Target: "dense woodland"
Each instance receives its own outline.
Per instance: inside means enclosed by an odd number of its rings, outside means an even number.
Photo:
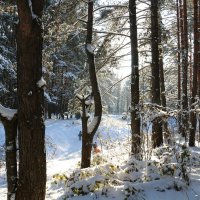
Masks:
[[[101,123],[103,115],[108,114],[123,115],[123,120],[129,120],[131,135],[129,155],[139,162],[145,159],[145,148],[155,149],[166,145],[170,147],[178,145],[174,135],[179,135],[182,139],[180,148],[184,157],[185,150],[195,146],[200,142],[200,128],[199,124],[200,102],[200,0],[124,0],[120,1],[82,0],[21,0],[15,1],[0,1],[0,118],[5,130],[5,159],[7,178],[7,200],[45,200],[46,182],[45,121],[54,117],[61,120],[75,117],[81,120],[82,128],[82,145],[80,169],[91,168],[93,140]],[[186,164],[182,156],[182,161],[180,165],[182,179],[189,185],[189,179]],[[169,119],[175,120],[177,128],[174,134],[169,127]],[[130,71],[128,75],[123,72]]]

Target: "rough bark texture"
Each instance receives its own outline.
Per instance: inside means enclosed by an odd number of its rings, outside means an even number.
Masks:
[[[152,103],[154,103],[160,105],[161,105],[160,94],[160,87],[159,58],[159,40],[158,33],[159,35],[158,15],[158,1],[156,0],[151,0],[151,41],[152,61],[152,67],[151,65],[152,73],[152,81],[151,79],[152,85],[151,91],[152,95]],[[162,126],[162,122],[160,118],[158,118],[153,121],[152,130],[152,146],[153,148],[158,147],[163,144]]]
[[[192,88],[191,105],[191,109],[193,109],[195,108],[194,104],[196,95],[197,95],[197,81],[198,63],[198,58],[199,44],[198,46],[199,41],[198,41],[199,39],[198,34],[199,36],[198,29],[198,9],[198,0],[195,0],[193,1],[194,5],[194,56],[193,69],[192,84]],[[191,112],[190,115],[190,124],[191,122],[190,128],[189,145],[190,146],[195,146],[195,142],[196,124],[196,114],[195,112]]]
[[[88,118],[86,111],[85,99],[83,99],[81,100],[82,108],[82,126],[82,151],[81,164],[81,168],[85,168],[90,167],[91,162],[91,158],[92,144],[93,136],[90,134],[88,134],[87,123],[88,125]]]
[[[160,89],[161,93],[161,104],[164,108],[165,112],[167,110],[165,109],[167,105],[166,103],[165,86],[163,65],[162,48],[162,46],[159,51],[160,55],[159,57],[160,73],[160,83],[161,91]],[[163,131],[165,142],[166,143],[170,144],[171,142],[170,136],[170,132],[168,128],[168,124],[167,120],[163,120]]]
[[[183,0],[182,14],[183,20],[181,31],[181,49],[182,67],[182,106],[182,117],[181,126],[182,128],[181,133],[183,137],[187,138],[188,126],[189,128],[188,121],[188,99],[187,88],[188,74],[187,76],[188,70],[188,37],[187,18],[187,1],[185,0]]]
[[[90,167],[91,158],[91,154],[92,144],[93,138],[99,126],[101,120],[102,112],[102,106],[100,93],[99,89],[98,84],[96,73],[94,56],[94,52],[90,52],[92,51],[88,49],[90,48],[92,44],[93,26],[93,1],[88,1],[88,18],[87,27],[86,46],[87,60],[89,68],[90,82],[91,82],[92,90],[92,95],[94,99],[95,110],[94,111],[94,117],[98,117],[90,133],[88,131],[88,125],[86,128],[87,119],[86,112],[84,117],[83,115],[82,118],[82,124],[83,122],[82,129],[83,138],[82,145],[82,153],[81,168],[85,168]],[[85,109],[86,105],[82,105],[83,109],[84,111]],[[84,101],[82,104],[85,103]]]
[[[13,120],[7,120],[9,119],[0,116],[0,118],[4,126],[5,132],[5,137],[6,159],[6,163],[7,181],[7,200],[11,200],[13,195],[15,194],[17,185],[17,167],[16,150],[17,152],[16,146],[17,128],[17,117],[16,115],[11,119]]]
[[[181,0],[177,0],[176,2],[177,8],[177,48],[178,48],[177,52],[177,56],[178,72],[178,84],[177,82],[178,86],[178,100],[177,107],[179,111],[181,107],[181,63],[180,65],[181,61],[180,52],[181,51],[180,46],[180,23],[181,25],[180,21],[182,20],[180,14],[180,3],[179,1]],[[178,125],[178,129],[180,130],[183,129],[179,126],[181,126],[181,116],[179,112],[177,118]]]
[[[162,39],[163,41],[162,34],[162,18],[160,12],[159,13],[158,21],[159,27],[159,35],[158,33],[159,40],[158,38],[159,44],[159,64],[160,82],[160,93],[161,105],[162,105],[164,110],[166,111],[167,102],[166,101],[165,86],[165,82],[163,64],[163,50]],[[168,124],[167,120],[162,120],[163,134],[165,141],[165,143],[170,143],[170,132],[168,128]],[[159,8],[161,5],[161,3],[159,3]]]
[[[198,89],[197,93],[200,98],[200,51],[198,51],[198,59],[197,64],[198,68],[197,73],[197,85]],[[200,29],[200,6],[198,6],[198,18],[197,22],[198,29],[199,31]],[[198,31],[198,49],[200,49],[200,32]],[[199,127],[199,143],[200,141],[200,125]],[[198,5],[200,5],[200,0],[198,0]],[[199,118],[199,125],[200,123],[200,116]]]
[[[138,66],[139,68],[138,57],[138,45],[137,30],[137,26],[136,5],[136,1],[134,0],[129,0],[129,10],[130,26],[130,30],[131,50],[131,100],[131,128],[132,138],[131,153],[133,153],[133,155],[137,155],[140,153],[141,149],[140,125],[139,104],[139,73]]]
[[[37,83],[42,78],[42,37],[41,20],[44,1],[40,0],[32,1],[32,9],[30,6],[28,0],[17,0],[19,20],[17,35],[17,67],[18,75],[17,73],[18,89],[17,88],[18,96],[18,105],[19,149],[19,177],[16,195],[16,200],[45,200],[46,180],[46,156],[44,140],[45,142],[45,131],[43,110],[44,108],[44,94],[43,89],[39,87]]]

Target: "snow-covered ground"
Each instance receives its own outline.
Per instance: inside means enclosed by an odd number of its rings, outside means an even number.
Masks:
[[[94,165],[88,170],[79,170],[79,166],[81,151],[81,142],[78,136],[81,126],[80,120],[71,119],[65,120],[58,120],[54,119],[46,121],[46,133],[47,155],[47,185],[46,200],[60,200],[64,199],[83,200],[90,200],[95,199],[106,200],[110,199],[125,200],[137,199],[154,200],[182,200],[186,199],[193,200],[200,200],[200,149],[196,147],[190,150],[195,156],[197,163],[195,167],[191,167],[189,175],[191,183],[188,187],[180,178],[166,175],[162,176],[158,173],[155,173],[157,169],[152,172],[148,172],[156,167],[152,165],[152,169],[145,167],[149,162],[140,162],[132,161],[129,156],[130,148],[130,127],[126,121],[122,120],[120,116],[109,116],[104,116],[102,121],[101,126],[94,139],[99,145],[101,149],[101,153],[99,156],[93,155],[94,160],[102,159],[102,164],[98,165]],[[0,200],[6,200],[6,190],[5,167],[0,167]],[[0,123],[0,144],[4,144],[4,132],[3,127]],[[137,163],[133,167],[133,163]],[[165,159],[163,156],[161,159]],[[73,189],[73,195],[71,193]],[[137,168],[140,170],[135,170]]]

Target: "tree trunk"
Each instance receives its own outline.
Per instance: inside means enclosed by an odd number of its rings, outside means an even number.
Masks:
[[[0,117],[2,122],[4,126],[5,131],[5,135],[6,153],[6,163],[7,181],[7,192],[8,190],[7,196],[7,200],[11,200],[15,194],[17,185],[17,161],[16,150],[17,152],[16,146],[17,128],[17,117],[16,115],[10,120],[6,119],[8,118]]]
[[[198,65],[197,76],[198,91],[197,93],[200,98],[200,51],[198,51],[198,58],[197,67]],[[198,43],[198,49],[200,49],[200,31],[199,33],[200,27],[200,8],[199,4],[200,6],[200,1],[198,0],[198,19],[197,21],[198,25],[197,23],[198,29],[198,41],[197,39]],[[199,139],[198,137],[200,143],[200,116],[199,118]]]
[[[88,120],[89,116],[88,118],[86,111],[85,99],[82,99],[82,116],[81,120],[82,118],[82,151],[81,164],[81,168],[85,168],[90,167],[91,163],[91,156],[92,144],[92,140],[93,138],[89,136],[92,136],[88,134],[87,123],[88,125]]]
[[[139,105],[139,73],[138,66],[139,68],[138,57],[138,45],[137,30],[137,26],[136,5],[136,1],[134,0],[129,0],[129,10],[130,26],[130,30],[131,50],[131,100],[131,130],[132,136],[131,153],[136,156],[140,153],[141,149],[140,124]]]
[[[191,109],[193,109],[194,111],[195,105],[194,107],[195,99],[195,98],[197,94],[197,82],[198,64],[198,53],[199,49],[198,38],[199,33],[198,32],[198,0],[195,0],[193,1],[194,5],[194,57],[193,68],[192,85],[192,90],[191,105]],[[190,131],[189,142],[189,146],[195,146],[195,142],[196,124],[196,113],[193,111],[191,111],[190,114]]]
[[[152,86],[151,90],[152,96],[152,103],[156,104],[161,105],[160,96],[160,87],[159,60],[159,38],[158,33],[159,35],[158,15],[158,1],[156,0],[151,0],[151,45],[152,59],[152,63],[151,67],[152,71]],[[162,126],[162,122],[160,118],[156,118],[158,119],[153,120],[152,129],[152,146],[153,148],[158,147],[163,144]]]
[[[166,104],[165,86],[164,76],[163,63],[162,51],[162,47],[161,47],[159,52],[160,52],[159,60],[160,66],[160,79],[161,95],[161,104],[163,107],[166,112],[166,109],[165,109],[167,105]],[[170,132],[168,128],[168,124],[167,120],[163,120],[163,130],[164,138],[166,143],[170,144],[171,141],[170,136]]]
[[[187,18],[187,1],[185,0],[183,0],[183,6],[182,10],[183,14],[182,13],[183,21],[183,28],[181,36],[181,46],[182,64],[182,123],[182,132],[181,132],[183,137],[187,138],[188,126],[189,128],[188,119],[188,101],[187,88],[188,74],[187,76],[188,70],[188,37]]]
[[[162,18],[160,12],[159,13],[158,21],[159,27],[159,35],[158,33],[159,41],[159,62],[160,84],[160,93],[161,104],[163,107],[166,112],[166,108],[167,104],[166,102],[165,85],[164,73],[163,64],[163,53],[162,36]],[[165,141],[165,143],[170,143],[170,132],[168,128],[168,124],[167,119],[166,120],[162,120],[163,134]],[[159,3],[159,8],[161,5],[161,3]]]
[[[18,96],[18,105],[19,149],[19,177],[16,195],[16,200],[45,200],[46,180],[46,166],[45,137],[44,115],[43,111],[44,107],[44,94],[43,87],[45,83],[42,78],[42,37],[41,20],[44,1],[38,0],[32,1],[32,6],[30,5],[31,1],[21,0],[17,1],[19,20],[17,35],[17,67],[18,90],[17,88]]]
[[[181,20],[180,11],[180,3],[179,1],[181,0],[177,0],[176,2],[177,8],[177,48],[178,48],[177,52],[177,56],[178,72],[178,81],[177,85],[178,89],[178,97],[177,95],[178,101],[177,105],[178,111],[179,111],[181,107],[181,63],[180,50],[181,52],[180,43],[180,24],[182,23],[180,23],[182,19]],[[177,118],[178,127],[178,131],[180,134],[180,130],[182,130],[181,125],[181,117],[180,113],[178,113]]]
[[[94,52],[92,46],[93,25],[93,1],[88,0],[88,17],[87,28],[86,45],[87,61],[89,68],[89,72],[90,80],[92,88],[92,93],[90,98],[94,98],[94,103],[95,107],[94,114],[94,118],[91,123],[91,124],[87,125],[87,113],[85,102],[86,98],[82,104],[83,111],[85,112],[85,117],[83,114],[82,119],[82,131],[83,135],[82,146],[82,153],[81,168],[85,168],[90,167],[91,160],[91,156],[92,144],[93,138],[99,126],[101,120],[102,112],[102,106],[100,93],[99,89],[98,84],[96,73],[94,57]]]

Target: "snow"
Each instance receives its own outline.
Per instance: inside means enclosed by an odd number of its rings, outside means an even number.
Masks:
[[[37,82],[37,86],[40,88],[43,88],[47,85],[46,82],[42,76],[41,79]]]
[[[94,46],[90,44],[86,44],[88,45],[86,47],[89,53],[94,54],[94,50],[95,50]]]
[[[17,110],[16,109],[12,109],[6,108],[0,104],[0,115],[3,117],[7,118],[8,120],[12,120],[12,119],[17,112]]]
[[[84,99],[84,95],[76,94],[76,97],[80,100]]]
[[[33,12],[32,5],[32,0],[29,0],[29,5],[31,13],[32,19],[35,19],[39,17]]]
[[[51,102],[51,98],[47,92],[44,92],[44,97],[48,100],[46,101]]]
[[[77,77],[74,73],[70,72],[67,72],[62,75],[67,78],[71,78],[73,80],[77,79]]]
[[[5,93],[10,92],[6,89],[5,85],[3,85],[0,81],[0,89],[1,93]]]
[[[29,91],[28,94],[28,96],[32,96],[33,92],[31,91]]]
[[[92,132],[97,124],[100,118],[100,116],[94,116],[94,117],[88,127],[88,132],[89,134],[92,133]]]
[[[15,194],[12,194],[10,198],[10,200],[15,200]]]
[[[46,200],[60,200],[64,199],[75,200],[91,200],[95,199],[104,200],[109,200],[113,199],[120,200],[124,199],[166,200],[172,199],[180,200],[185,199],[196,200],[200,199],[200,147],[195,147],[190,149],[191,158],[190,160],[196,167],[190,167],[190,178],[191,184],[188,186],[181,178],[167,175],[160,174],[160,165],[166,165],[175,159],[172,153],[177,149],[171,149],[166,146],[160,149],[157,149],[152,152],[154,156],[151,160],[138,161],[129,157],[130,147],[129,141],[131,137],[130,132],[130,126],[126,120],[122,120],[120,116],[110,116],[103,116],[101,124],[94,139],[98,143],[102,150],[100,155],[92,155],[92,160],[95,161],[91,168],[80,170],[79,164],[81,153],[81,141],[78,136],[81,126],[81,121],[73,119],[63,120],[50,119],[45,122],[46,126],[47,171],[47,179]],[[0,200],[6,200],[6,183],[5,166],[0,167]],[[0,146],[4,143],[5,137],[2,123],[0,126]],[[96,166],[95,163],[101,159],[102,164]],[[79,192],[83,192],[85,194],[78,195]],[[156,161],[161,162],[156,166]],[[66,196],[67,194],[72,196]]]
[[[13,148],[14,150],[13,145],[10,145],[6,147],[6,150],[9,151],[13,150]]]
[[[91,105],[94,104],[94,100],[95,99],[91,98],[85,101],[86,106],[87,105]]]
[[[0,54],[0,60],[1,66],[0,64],[0,69],[4,69],[5,66],[8,66],[12,63],[4,57],[4,56]]]

